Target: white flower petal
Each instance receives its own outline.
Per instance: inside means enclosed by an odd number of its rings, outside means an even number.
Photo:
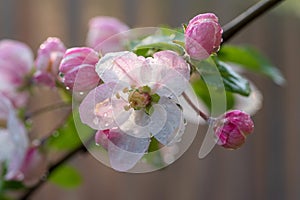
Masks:
[[[127,134],[119,130],[110,130],[118,133],[118,136],[114,135],[108,142],[108,152],[112,168],[118,171],[127,171],[136,165],[136,164],[142,157],[147,150],[149,146],[150,142],[150,138],[137,138]]]
[[[112,104],[110,99],[113,94],[114,90],[115,83],[106,83],[108,84],[103,84],[88,93],[88,94],[84,99],[80,105],[79,108],[80,117],[82,122],[88,125],[92,128],[96,130],[102,130],[111,128],[115,126],[113,113],[112,112]]]
[[[165,145],[169,145],[175,142],[179,141],[184,129],[184,121],[182,112],[178,105],[172,100],[165,97],[162,97],[159,102],[159,104],[163,106],[163,107],[166,111],[167,115],[167,119],[163,127],[160,132],[154,135],[155,138],[161,143]]]
[[[103,82],[117,82],[121,81],[129,83],[129,85],[138,85],[140,82],[139,74],[138,72],[144,64],[145,58],[143,57],[139,57],[135,54],[131,52],[125,51],[121,52],[113,53],[108,53],[103,57],[102,57],[96,65],[96,71]]]

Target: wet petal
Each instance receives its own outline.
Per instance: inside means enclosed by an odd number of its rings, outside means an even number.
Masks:
[[[156,134],[154,136],[159,142],[165,145],[169,145],[180,140],[180,138],[183,133],[184,127],[185,127],[184,122],[182,111],[174,101],[165,97],[162,97],[159,102],[159,103],[165,110],[167,114],[167,119],[162,129]]]
[[[125,52],[109,53],[105,55],[105,56],[100,59],[96,66],[96,71],[100,77],[104,82],[116,82],[120,81],[127,82],[131,85],[139,85],[140,81],[139,73],[138,73],[141,67],[143,66],[145,58],[143,57],[139,57],[135,54],[131,52],[123,51]]]
[[[172,51],[166,50],[168,51],[161,51],[154,54],[153,57],[155,61],[156,64],[170,68],[176,71],[182,75],[185,79],[189,80],[190,78],[190,68],[189,66],[183,58],[176,53]]]
[[[134,137],[125,133],[118,129],[114,129],[110,131],[109,139],[110,139],[108,143],[108,152],[112,168],[118,171],[126,171],[130,169],[136,165],[136,164],[142,157],[147,150],[149,146],[150,140],[149,138],[140,138]]]
[[[114,126],[114,122],[112,114],[112,106],[110,98],[113,95],[115,83],[106,83],[108,84],[103,84],[88,93],[88,94],[84,99],[80,105],[79,108],[80,117],[82,122],[88,125],[92,128],[97,130],[101,130],[108,129]]]
[[[144,85],[146,85],[150,86],[153,90],[153,92],[157,93],[161,96],[178,96],[187,88],[187,84],[189,80],[178,71],[172,67],[168,66],[168,63],[164,64],[162,62],[164,61],[157,62],[153,59],[151,58],[147,58],[146,62],[141,69],[140,74],[141,80]]]

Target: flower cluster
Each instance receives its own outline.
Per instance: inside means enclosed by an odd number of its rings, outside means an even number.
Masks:
[[[170,51],[161,51],[156,53],[151,57],[146,58],[135,54],[131,52],[123,51],[124,52],[109,53],[99,60],[96,66],[96,70],[99,76],[104,83],[99,86],[90,92],[83,101],[79,108],[81,118],[82,122],[97,130],[99,130],[96,135],[97,141],[107,147],[112,167],[117,170],[121,171],[125,171],[133,167],[136,163],[147,151],[152,137],[156,138],[162,145],[168,145],[179,141],[184,129],[184,121],[181,109],[177,104],[177,98],[185,90],[190,74],[190,69],[188,64],[174,52]]]
[[[128,43],[132,37],[127,25],[114,18],[108,17],[98,17],[91,19],[86,42],[86,46],[67,48],[59,38],[50,37],[40,45],[35,59],[32,51],[26,44],[12,40],[0,39],[0,145],[7,147],[0,150],[0,161],[5,180],[22,180],[26,182],[31,182],[41,175],[45,169],[45,155],[41,150],[42,144],[38,143],[32,144],[33,138],[29,135],[30,129],[25,126],[26,117],[21,114],[28,102],[33,87],[41,85],[55,91],[58,87],[68,93],[81,93],[85,95],[79,107],[80,121],[96,131],[94,137],[96,144],[100,145],[107,151],[112,169],[120,171],[127,171],[133,168],[149,150],[152,142],[158,142],[157,147],[166,146],[171,147],[166,152],[171,151],[176,143],[181,141],[186,127],[186,122],[183,112],[185,108],[181,105],[179,100],[188,87],[196,63],[204,60],[217,53],[222,41],[222,29],[216,16],[210,13],[198,15],[191,20],[186,28],[181,41],[162,41],[162,38],[171,38],[165,35],[153,39],[139,38]],[[253,123],[249,115],[240,111],[229,111],[215,120],[215,129],[216,143],[226,148],[235,149],[241,146],[245,141],[245,137],[253,131]],[[141,51],[136,47],[140,44],[145,49]]]

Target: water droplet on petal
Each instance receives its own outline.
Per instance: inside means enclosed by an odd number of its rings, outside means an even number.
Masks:
[[[84,92],[81,92],[78,94],[83,95],[84,95]]]
[[[99,124],[99,120],[96,116],[93,121],[94,124],[97,125]]]
[[[70,88],[68,87],[66,87],[66,90],[70,90]]]
[[[106,111],[104,114],[104,117],[107,117],[108,115]]]

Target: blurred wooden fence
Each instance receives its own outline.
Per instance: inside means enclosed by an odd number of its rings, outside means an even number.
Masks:
[[[251,74],[252,79],[262,91],[264,95],[264,104],[262,109],[254,118],[256,124],[255,133],[249,137],[245,146],[237,151],[227,151],[217,147],[202,161],[196,157],[201,144],[203,130],[199,130],[199,134],[190,149],[176,162],[162,171],[142,175],[116,173],[99,163],[90,156],[79,156],[71,162],[84,174],[84,184],[76,190],[63,190],[51,184],[47,184],[32,198],[37,200],[44,199],[70,199],[75,200],[92,199],[133,200],[137,199],[196,200],[202,199],[209,200],[251,200],[256,199],[267,200],[300,199],[300,157],[299,153],[300,141],[300,104],[299,81],[300,69],[299,62],[300,42],[299,38],[300,32],[299,19],[289,16],[284,16],[272,11],[261,18],[246,28],[231,42],[236,44],[247,43],[254,45],[272,60],[274,64],[280,67],[287,79],[287,85],[283,87],[275,86],[270,80]],[[50,0],[0,0],[0,38],[10,38],[20,40],[27,43],[36,50],[40,43],[50,36],[59,36],[68,47],[84,45],[88,19],[97,15],[108,15],[117,17],[133,27],[157,26],[161,24],[169,24],[173,26],[178,26],[198,13],[211,11],[216,13],[224,24],[254,3],[253,1],[215,0],[162,0],[109,0]]]

